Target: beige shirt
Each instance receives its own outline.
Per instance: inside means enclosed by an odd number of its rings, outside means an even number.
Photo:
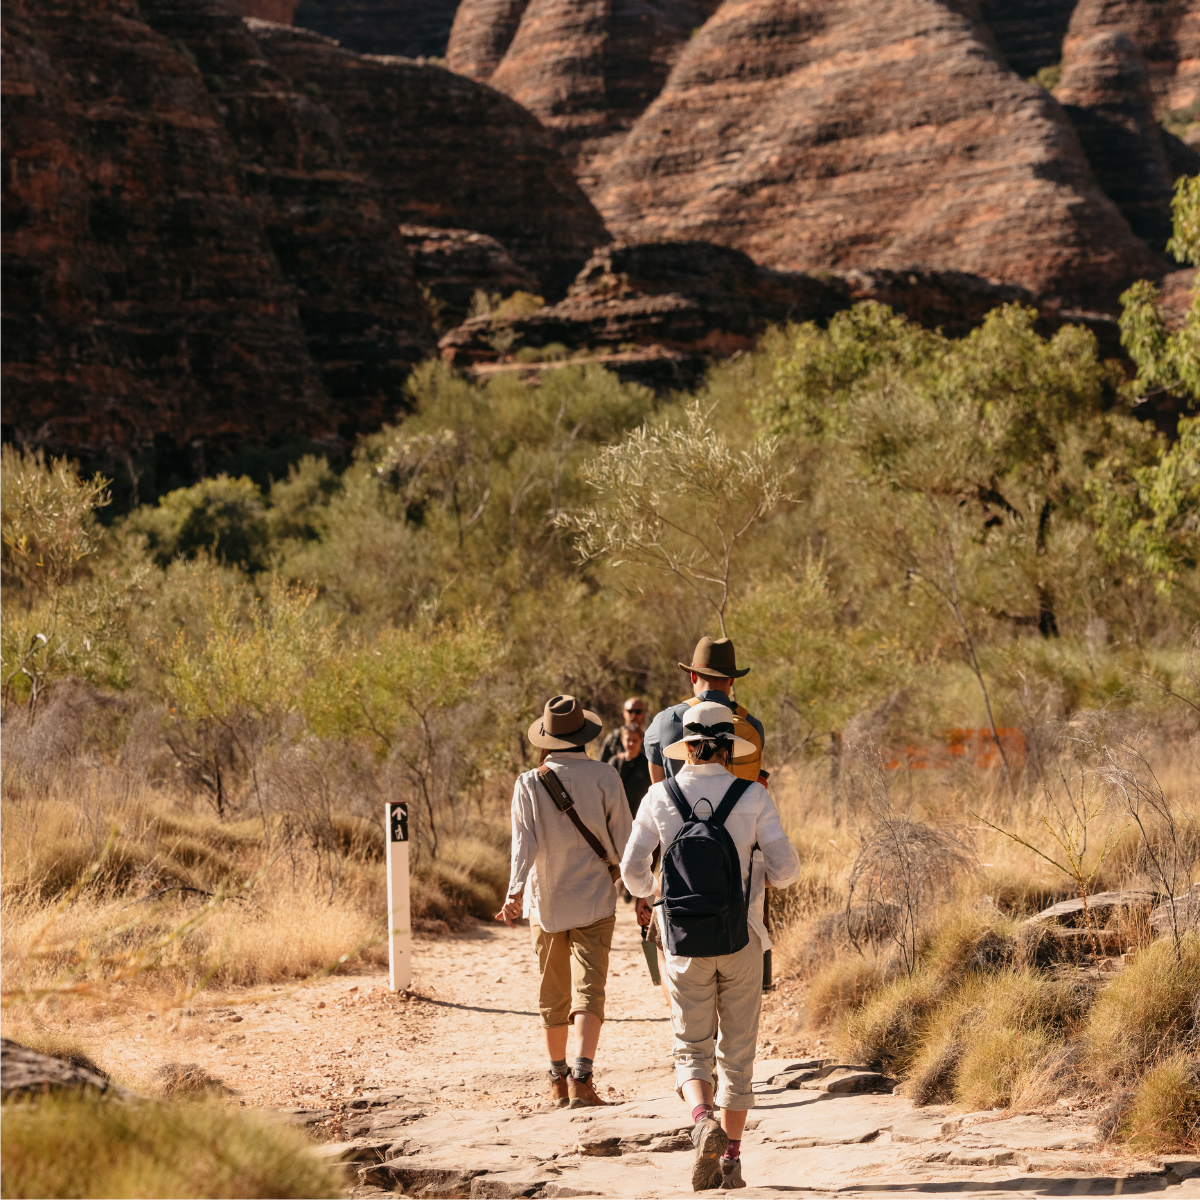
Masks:
[[[756,781],[742,794],[724,824],[739,853],[743,888],[750,877],[751,883],[748,910],[748,928],[758,936],[764,950],[772,947],[763,920],[763,900],[766,884],[782,889],[799,879],[800,859],[783,829],[779,813],[767,789]],[[656,882],[650,868],[655,847],[668,847],[684,824],[663,782],[652,786],[641,803],[621,866],[624,882],[633,896],[651,896]],[[735,778],[720,764],[680,765],[675,777],[690,805],[698,806],[701,818],[710,815],[711,809],[699,803],[706,798],[716,807]],[[662,909],[657,910],[661,927]],[[751,863],[751,851],[758,846]]]
[[[512,799],[512,857],[508,895],[516,895],[526,884],[526,912],[548,933],[586,926],[615,913],[617,889],[608,870],[565,813],[559,811],[544,787],[537,780],[537,770],[528,771],[517,778]],[[611,765],[590,759],[581,751],[552,751],[547,760],[573,801],[581,821],[606,849],[613,864],[620,863],[633,822],[619,774]]]

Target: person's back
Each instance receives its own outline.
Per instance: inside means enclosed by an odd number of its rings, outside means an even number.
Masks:
[[[690,664],[679,663],[680,668],[688,672],[694,693],[693,697],[661,711],[655,716],[645,736],[645,750],[653,783],[675,774],[679,764],[664,753],[665,749],[680,738],[687,713],[698,703],[713,702],[722,704],[734,714],[738,737],[747,743],[747,752],[739,755],[730,766],[731,772],[741,778],[765,780],[761,770],[765,733],[761,722],[736,703],[731,694],[735,680],[749,674],[749,668],[738,670],[733,643],[727,638],[713,640],[705,636],[698,642]]]

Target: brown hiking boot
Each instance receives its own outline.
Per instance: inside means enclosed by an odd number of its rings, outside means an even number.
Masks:
[[[548,1072],[549,1080],[548,1094],[547,1098],[549,1107],[556,1108],[567,1107],[569,1101],[568,1084],[566,1078],[558,1076],[552,1072]]]
[[[568,1079],[569,1107],[573,1109],[578,1108],[596,1106],[605,1106],[606,1102],[598,1096],[594,1088],[591,1074],[581,1080],[577,1079],[573,1075]]]
[[[691,1180],[692,1190],[696,1192],[722,1187],[723,1175],[721,1160],[728,1145],[728,1138],[719,1122],[712,1118],[706,1118],[695,1125],[690,1135],[695,1151]]]

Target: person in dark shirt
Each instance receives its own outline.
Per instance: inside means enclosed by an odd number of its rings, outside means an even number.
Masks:
[[[636,697],[630,697],[625,700],[623,707],[624,727],[619,727],[608,734],[601,746],[600,758],[601,762],[610,762],[623,751],[622,731],[625,726],[636,726],[640,733],[643,729],[647,710],[643,701]]]
[[[610,761],[620,775],[632,817],[636,817],[641,800],[651,785],[648,761],[644,752],[644,733],[637,725],[629,724],[620,730],[622,751]]]

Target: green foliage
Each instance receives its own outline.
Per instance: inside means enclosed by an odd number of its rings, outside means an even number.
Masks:
[[[1162,392],[1180,392],[1193,405],[1200,400],[1200,293],[1193,289],[1193,299],[1181,328],[1170,331],[1158,302],[1158,290],[1151,282],[1142,280],[1132,285],[1121,297],[1123,309],[1120,324],[1122,344],[1138,368],[1134,386],[1141,396]],[[1167,246],[1179,261],[1200,265],[1200,176],[1178,178],[1173,200],[1174,234]]]
[[[579,473],[598,495],[598,504],[559,517],[560,524],[577,534],[576,545],[584,561],[601,558],[617,569],[627,561],[668,573],[708,603],[717,617],[722,635],[726,633],[725,616],[739,545],[754,526],[788,498],[783,488],[789,471],[776,459],[776,440],[766,437],[739,451],[730,442],[712,413],[693,403],[678,418],[656,427],[644,424],[619,443],[602,449]]]
[[[5,1197],[338,1197],[343,1193],[330,1168],[316,1159],[300,1133],[264,1116],[214,1102],[130,1103],[86,1098],[42,1098],[35,1103],[7,1105],[2,1127]]]
[[[202,600],[205,630],[203,643],[182,630],[162,657],[167,693],[176,711],[187,720],[227,723],[243,713],[259,718],[278,717],[300,709],[305,683],[325,666],[332,654],[334,627],[324,623],[313,606],[314,594],[273,580],[265,600],[253,599],[245,617],[240,594],[211,582]]]
[[[103,532],[95,520],[95,512],[109,503],[108,481],[97,475],[89,481],[79,477],[75,465],[62,458],[46,461],[41,452],[18,451],[5,446],[0,467],[0,526],[6,614],[0,634],[0,665],[5,703],[26,699],[33,712],[45,688],[56,679],[71,673],[116,688],[127,685],[132,658],[124,634],[130,587],[91,570],[104,544]]]
[[[172,492],[161,498],[156,507],[139,509],[129,520],[130,529],[146,536],[156,562],[164,566],[178,557],[193,559],[206,552],[219,562],[237,566],[251,572],[262,571],[268,566],[270,531],[261,490],[247,477],[232,479],[224,474]]]
[[[1119,562],[1135,577],[1149,578],[1161,592],[1168,592],[1180,573],[1194,571],[1200,561],[1200,418],[1181,418],[1174,445],[1157,445],[1157,461],[1145,466],[1133,466],[1106,458],[1086,485],[1095,502],[1098,543],[1110,560]]]

